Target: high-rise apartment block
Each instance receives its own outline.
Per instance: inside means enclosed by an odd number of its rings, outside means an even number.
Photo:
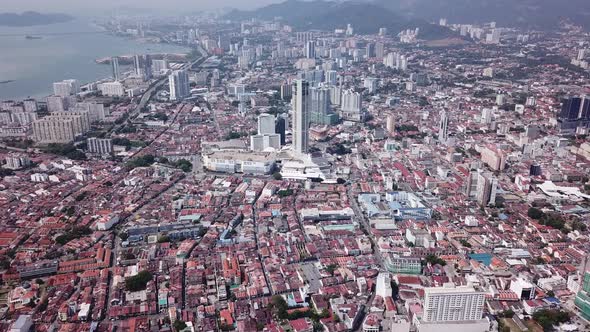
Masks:
[[[78,81],[74,79],[68,79],[70,80],[66,80],[59,82],[57,82],[53,83],[53,87],[54,95],[58,96],[65,97],[78,93],[80,91],[80,87]]]
[[[88,131],[90,127],[88,116],[88,114],[83,112],[55,112],[48,116],[33,122],[33,138],[39,143],[70,143],[78,136]]]
[[[485,292],[475,290],[473,287],[469,286],[456,287],[448,285],[444,287],[429,287],[424,289],[424,310],[423,321],[428,322],[446,322],[473,321],[482,319],[485,300]]]
[[[188,73],[183,70],[175,70],[169,77],[169,82],[170,100],[176,101],[177,100],[182,100],[190,95],[190,90]]]
[[[93,137],[92,138],[88,138],[87,142],[88,150],[89,152],[104,155],[112,153],[113,149],[112,139],[105,139]]]

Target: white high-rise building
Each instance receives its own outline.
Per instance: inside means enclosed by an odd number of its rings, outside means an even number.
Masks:
[[[189,78],[188,73],[183,70],[177,70],[169,75],[169,82],[170,100],[182,100],[190,95]]]
[[[153,72],[156,75],[161,75],[165,74],[168,70],[168,61],[165,59],[160,60],[156,59],[152,59],[154,60],[151,60]]]
[[[347,36],[350,36],[354,34],[354,29],[352,25],[351,24],[347,24],[346,33]]]
[[[43,143],[68,143],[73,141],[75,137],[88,131],[90,127],[87,113],[79,112],[57,112],[33,122],[33,135],[36,142]]]
[[[391,134],[394,134],[395,132],[395,117],[391,114],[387,116],[386,123],[386,127],[387,131]]]
[[[393,68],[396,66],[396,53],[388,53],[386,57],[383,58],[383,63],[386,67]]]
[[[47,110],[50,112],[58,112],[63,111],[68,109],[68,100],[61,96],[48,96],[46,99],[47,106]]]
[[[262,114],[258,116],[258,135],[271,134],[275,134],[275,116],[270,114]]]
[[[481,113],[481,121],[479,121],[483,124],[489,124],[492,122],[493,118],[493,109],[488,108],[484,108]]]
[[[406,56],[401,55],[400,57],[399,55],[399,61],[397,65],[397,69],[401,71],[406,71],[408,68],[408,61],[406,57]]]
[[[342,87],[332,86],[330,88],[330,103],[333,105],[341,105],[342,97]]]
[[[364,114],[362,110],[362,97],[360,93],[350,90],[346,90],[342,95],[341,105],[342,117],[345,119],[355,121],[364,121]]]
[[[83,103],[78,103],[73,107],[73,111],[87,111],[89,115],[90,121],[92,123],[103,121],[108,114],[108,110],[104,108],[104,104],[99,103],[81,102]]]
[[[377,296],[381,296],[383,298],[387,297],[391,297],[393,293],[392,294],[391,279],[389,273],[380,272],[377,277],[376,286],[376,294]]]
[[[258,135],[252,135],[250,138],[250,147],[252,151],[259,152],[267,151],[270,148],[277,150],[279,150],[281,146],[281,134],[260,134]]]
[[[335,86],[337,84],[338,78],[338,72],[334,70],[329,70],[325,72],[325,83],[331,86]]]
[[[377,89],[379,80],[376,78],[371,77],[367,77],[364,79],[363,86],[365,88],[366,88],[369,94],[374,94]]]
[[[328,114],[329,110],[330,102],[330,90],[326,88],[310,88],[311,96],[311,113],[315,114],[319,114],[323,115]]]
[[[70,79],[68,80],[64,80],[60,82],[57,82],[53,83],[53,85],[54,95],[58,96],[65,97],[75,94],[79,92],[80,88],[78,81],[74,79]]]
[[[23,105],[25,112],[37,112],[38,108],[38,105],[36,100],[34,99],[27,99],[23,101]]]
[[[352,91],[353,90],[345,90],[342,96],[342,102],[341,106],[343,111],[350,111],[359,112],[362,108],[362,98],[360,94],[360,93]]]
[[[446,111],[441,111],[439,126],[438,138],[440,142],[445,143],[448,139],[448,124],[449,120]]]
[[[476,321],[482,319],[485,299],[485,293],[477,290],[470,286],[455,287],[457,286],[447,284],[443,287],[431,287],[425,288],[423,322],[433,322],[442,323],[447,322]]]
[[[498,29],[492,29],[491,33],[487,34],[486,37],[486,42],[492,44],[499,44],[501,40],[501,31]]]
[[[121,97],[125,95],[125,88],[121,82],[115,81],[113,82],[108,82],[100,84],[99,84],[98,88],[104,96],[110,96]]]
[[[88,138],[87,142],[88,150],[89,152],[103,155],[104,154],[108,154],[112,153],[113,149],[112,139],[103,139],[95,137],[90,137],[92,138]]]
[[[377,42],[375,48],[375,54],[378,59],[383,59],[385,55],[385,46],[383,42]]]
[[[120,73],[119,58],[117,57],[113,57],[111,58],[112,76],[115,81],[118,81],[120,78]]]
[[[134,55],[133,59],[134,67],[134,75],[137,77],[142,77],[143,75],[143,69],[141,63],[141,59],[140,55]]]
[[[293,114],[292,130],[293,134],[293,151],[300,154],[305,154],[308,150],[309,128],[309,116],[311,103],[309,83],[304,80],[296,80],[293,86],[293,96],[292,100]]]
[[[480,206],[494,205],[496,201],[498,182],[497,178],[490,172],[486,173],[482,172],[478,172],[477,178],[476,191],[476,197],[477,201]]]

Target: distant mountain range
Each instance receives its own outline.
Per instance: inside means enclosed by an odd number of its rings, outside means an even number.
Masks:
[[[449,23],[462,23],[466,24],[496,21],[500,26],[513,27],[524,27],[548,30],[556,28],[563,19],[590,29],[590,0],[584,0],[364,0],[371,4],[381,6],[395,12],[403,13],[408,17],[433,21],[443,17],[448,19]]]
[[[307,28],[328,29],[343,27],[348,23],[352,23],[356,31],[363,33],[375,33],[379,27],[386,27],[397,33],[406,28],[420,27],[423,32],[422,39],[438,38],[452,36],[452,31],[427,23],[438,22],[439,18],[447,18],[449,23],[458,23],[469,24],[496,21],[500,27],[522,27],[546,30],[555,29],[564,20],[590,29],[590,0],[370,0],[316,1],[288,0],[282,3],[270,5],[251,11],[232,11],[226,17],[232,19],[247,19],[251,18],[272,19],[279,16],[289,24],[299,29]]]
[[[235,10],[227,14],[225,18],[236,20],[244,20],[255,18],[269,20],[279,17],[286,23],[300,30],[307,29],[330,30],[338,28],[345,28],[347,24],[351,24],[356,32],[364,34],[377,33],[380,28],[385,27],[392,33],[396,34],[405,29],[421,28],[420,38],[427,39],[438,39],[456,35],[452,31],[446,28],[431,24],[422,19],[405,17],[381,5],[363,2],[340,2],[288,0],[281,3],[269,5],[252,11],[243,11]]]
[[[0,26],[23,27],[29,26],[44,25],[66,22],[73,20],[73,17],[65,14],[44,14],[32,11],[28,11],[21,14],[15,13],[0,13]]]

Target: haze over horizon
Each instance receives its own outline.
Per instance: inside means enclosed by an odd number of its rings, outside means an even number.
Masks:
[[[104,0],[99,3],[94,3],[82,2],[74,0],[56,0],[52,1],[40,0],[30,0],[26,1],[12,0],[3,0],[1,12],[19,12],[28,11],[51,12],[61,12],[71,14],[87,14],[94,10],[111,11],[123,8],[136,8],[139,10],[156,10],[167,13],[172,12],[192,10],[210,10],[227,8],[246,9],[252,9],[274,3],[282,2],[284,0],[250,0],[246,1],[240,0],[169,0],[164,2],[153,0]]]

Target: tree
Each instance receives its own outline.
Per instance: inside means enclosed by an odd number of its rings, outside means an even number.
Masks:
[[[158,238],[158,243],[165,243],[170,242],[170,237],[168,235],[164,235]]]
[[[89,235],[93,232],[92,231],[88,226],[75,226],[69,230],[65,233],[60,235],[56,237],[55,241],[59,244],[64,245],[69,242],[73,240],[84,236]]]
[[[183,172],[188,173],[192,171],[192,163],[189,161],[185,159],[181,159],[174,163],[174,165],[175,167],[180,168]]]
[[[540,210],[534,207],[530,207],[528,210],[527,215],[531,218],[537,220],[538,220],[544,217],[545,214]]]
[[[75,200],[79,202],[84,200],[88,194],[88,193],[89,192],[85,191],[83,192],[79,195],[75,197]]]
[[[533,319],[542,327],[544,331],[553,331],[553,326],[562,323],[568,322],[570,319],[569,313],[564,311],[556,310],[549,310],[546,309],[537,311],[533,315]]]
[[[10,176],[14,175],[14,171],[9,169],[0,168],[0,178],[7,177],[5,176]]]
[[[446,265],[446,261],[437,256],[433,254],[428,254],[425,258],[425,262],[428,263],[430,263],[432,265],[438,264],[442,266],[444,266]]]
[[[1,259],[0,257],[0,270],[2,270],[9,269],[11,264],[10,259],[6,257],[2,257]]]
[[[281,190],[276,193],[281,197],[287,197],[292,195],[293,193],[294,192],[290,189],[285,189],[287,190]]]
[[[331,264],[326,267],[326,271],[331,275],[333,276],[335,271],[338,267],[338,265],[336,264]]]
[[[499,313],[498,315],[499,317],[508,318],[512,318],[514,315],[515,314],[513,310],[509,309]]]
[[[129,291],[133,292],[138,291],[145,290],[147,286],[147,283],[152,280],[153,276],[152,275],[149,271],[145,270],[143,270],[136,275],[125,279],[125,284],[127,291]]]
[[[147,154],[149,155],[141,156],[137,157],[130,160],[126,163],[127,168],[132,169],[139,167],[146,167],[152,165],[155,161],[155,157],[152,155]]]
[[[472,246],[467,240],[463,239],[460,240],[461,245],[465,246],[463,247],[471,248]]]
[[[63,156],[70,159],[75,160],[86,160],[86,156],[83,152],[79,150],[71,143],[67,144],[62,144],[52,143],[42,149],[44,152]]]
[[[282,296],[278,295],[274,295],[271,299],[270,306],[271,311],[273,311],[275,315],[281,319],[283,319],[287,318],[288,314],[288,305],[284,298]]]
[[[180,331],[184,330],[187,326],[185,322],[179,319],[174,322],[173,326],[176,331]]]
[[[314,320],[313,324],[313,328],[314,332],[320,332],[324,331],[324,326],[319,322],[315,322]]]
[[[274,180],[282,180],[282,176],[280,172],[275,172],[274,174],[273,172],[273,176],[272,174]]]
[[[346,147],[342,144],[341,143],[337,143],[337,144],[327,147],[326,151],[331,154],[340,155],[350,154],[352,151],[351,149]]]
[[[248,135],[248,133],[242,132],[230,132],[225,136],[225,140],[237,139]]]

